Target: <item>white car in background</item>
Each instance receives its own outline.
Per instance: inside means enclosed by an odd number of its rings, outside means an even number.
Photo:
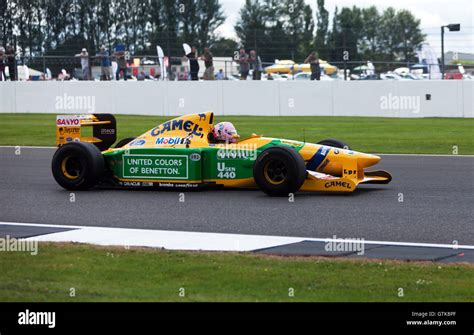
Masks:
[[[399,81],[408,80],[412,80],[412,78],[407,77],[403,77],[393,72],[387,72],[385,73],[381,73],[380,75],[380,79],[383,80],[395,80]]]
[[[308,82],[311,78],[311,73],[305,72],[302,72],[295,74],[293,77],[294,80],[308,80]],[[323,81],[333,81],[334,79],[324,74],[321,74],[321,76],[320,80]]]

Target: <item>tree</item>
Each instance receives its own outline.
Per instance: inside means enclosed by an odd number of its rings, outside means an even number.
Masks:
[[[351,60],[361,60],[358,47],[363,35],[363,25],[361,9],[355,6],[351,7],[353,8],[343,7],[339,13],[336,7],[333,23],[333,28],[331,32],[331,61],[343,61],[343,51],[348,51]]]
[[[246,0],[244,5],[240,10],[239,14],[240,16],[234,28],[237,36],[240,41],[242,46],[254,46],[267,44],[267,37],[265,36],[266,30],[266,26],[265,22],[267,14],[265,6],[258,0]]]
[[[240,11],[240,17],[235,27],[236,34],[239,38],[242,45],[248,49],[256,49],[261,57],[265,61],[272,61],[275,59],[282,59],[293,58],[297,60],[303,58],[308,53],[312,46],[314,27],[314,21],[312,17],[312,11],[310,6],[305,4],[304,0],[286,0],[282,1],[268,0],[261,1],[255,0],[247,0]]]
[[[380,41],[379,34],[379,29],[381,22],[381,18],[379,12],[375,6],[370,6],[372,7],[362,9],[362,19],[364,23],[363,30],[363,38],[360,42],[361,52],[365,59],[377,60],[379,51],[379,45]]]
[[[218,0],[197,0],[199,17],[200,18],[197,32],[198,36],[198,41],[201,48],[203,48],[207,46],[215,40],[215,36],[214,32],[218,27],[224,23],[225,17],[221,5]]]
[[[420,20],[415,18],[409,11],[405,10],[400,10],[397,14],[397,20],[400,26],[400,44],[397,50],[399,55],[403,55],[404,62],[414,61],[416,57],[415,49],[424,41],[425,37],[422,33],[420,29]]]
[[[233,56],[235,52],[236,52],[238,48],[238,44],[234,39],[224,38],[217,38],[210,46],[213,52],[213,55],[219,57],[226,57]]]
[[[317,13],[316,15],[317,19],[316,28],[315,47],[318,51],[320,56],[324,59],[328,59],[330,52],[327,42],[329,26],[329,12],[325,8],[325,4],[324,0],[317,0]]]

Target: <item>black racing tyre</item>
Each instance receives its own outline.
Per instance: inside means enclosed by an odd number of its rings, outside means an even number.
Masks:
[[[55,153],[52,160],[52,171],[54,178],[59,185],[68,190],[85,190],[93,187],[97,184],[104,173],[105,165],[104,159],[101,152],[96,146],[91,143],[83,142],[73,142],[60,147]]]
[[[335,139],[326,139],[316,143],[322,145],[329,146],[342,149],[351,150],[350,146],[345,142]]]
[[[255,162],[253,168],[253,174],[255,182],[262,191],[271,196],[287,196],[291,193],[295,193],[300,189],[304,182],[306,177],[306,168],[304,160],[300,154],[293,148],[286,146],[273,146],[260,153]]]
[[[121,140],[117,142],[117,144],[113,147],[117,148],[120,148],[124,146],[132,141],[136,139],[136,137],[130,137],[122,139]]]

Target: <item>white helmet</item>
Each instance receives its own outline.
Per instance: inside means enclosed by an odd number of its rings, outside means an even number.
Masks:
[[[216,140],[220,141],[224,141],[227,143],[235,143],[237,138],[239,138],[239,136],[235,128],[231,122],[221,122],[217,124],[216,124],[213,129],[213,134]]]

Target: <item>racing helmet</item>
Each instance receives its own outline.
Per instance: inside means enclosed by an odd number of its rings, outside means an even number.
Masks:
[[[214,138],[219,141],[223,141],[227,143],[235,143],[237,138],[239,138],[239,136],[234,126],[231,122],[220,122],[214,126],[213,131]]]

